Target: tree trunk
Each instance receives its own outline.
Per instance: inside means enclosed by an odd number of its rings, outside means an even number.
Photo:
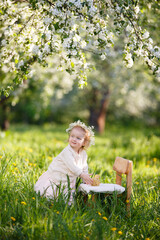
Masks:
[[[0,121],[0,125],[1,129],[5,131],[6,130],[9,128],[9,121],[8,117],[10,109],[10,108],[7,103],[8,98],[4,97],[2,97],[0,101],[1,110]]]
[[[109,90],[104,91],[106,92],[101,93],[102,95],[102,99],[101,99],[99,108],[98,108],[94,106],[90,107],[90,113],[89,124],[95,127],[95,130],[102,134],[104,132],[105,126],[106,114],[109,102],[109,94],[110,96]],[[96,102],[98,98],[96,95],[97,93],[97,91],[94,92],[93,102],[96,106]]]

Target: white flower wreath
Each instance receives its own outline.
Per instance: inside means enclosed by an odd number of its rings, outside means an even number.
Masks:
[[[66,132],[70,133],[73,128],[77,126],[78,126],[86,130],[89,134],[90,141],[89,142],[89,146],[94,145],[95,145],[94,133],[92,129],[95,127],[91,126],[87,127],[84,123],[79,120],[78,121],[74,122],[70,124],[69,123],[69,127],[70,128],[66,129]]]

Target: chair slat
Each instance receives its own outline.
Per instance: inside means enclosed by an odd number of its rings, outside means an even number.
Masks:
[[[128,168],[129,160],[119,157],[116,157],[113,167],[113,171],[114,169],[117,173],[118,172],[122,174],[126,174],[128,170]]]
[[[121,174],[117,172],[116,173],[116,184],[121,185],[122,185],[122,174]]]

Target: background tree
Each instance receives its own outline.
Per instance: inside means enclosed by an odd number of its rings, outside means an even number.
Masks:
[[[96,71],[92,70],[88,77],[88,86],[82,91],[78,91],[75,85],[72,91],[73,81],[77,76],[74,71],[75,64],[69,60],[67,62],[73,71],[66,68],[67,72],[72,72],[72,78],[63,73],[56,73],[59,64],[65,63],[63,56],[66,50],[53,57],[48,61],[47,57],[44,61],[40,61],[45,65],[43,70],[36,64],[30,73],[26,75],[27,80],[23,80],[24,84],[18,84],[15,91],[7,99],[4,95],[8,95],[8,90],[13,88],[11,82],[15,81],[19,81],[17,77],[15,79],[15,73],[9,73],[9,67],[10,61],[5,60],[2,66],[0,79],[3,95],[3,102],[1,99],[1,125],[4,126],[4,121],[8,127],[8,121],[3,120],[8,116],[9,109],[13,110],[10,116],[11,120],[17,119],[18,121],[22,121],[34,123],[40,123],[53,120],[60,122],[68,121],[72,118],[82,118],[89,119],[91,124],[95,126],[97,130],[102,131],[105,125],[106,110],[108,114],[117,118],[123,117],[128,115],[142,118],[147,116],[149,122],[158,122],[159,97],[158,90],[159,92],[158,73],[155,78],[142,63],[143,61],[136,61],[134,68],[128,70],[123,66],[122,59],[124,46],[134,34],[132,20],[124,29],[123,34],[119,35],[119,25],[116,30],[112,24],[115,20],[110,15],[107,25],[114,34],[114,43],[114,47],[110,47],[113,43],[112,41],[108,42],[103,51],[95,45],[98,41],[100,45],[102,35],[98,32],[97,41],[94,38],[94,32],[90,36],[90,40],[86,46],[81,49],[85,54],[85,61],[90,63],[91,66],[96,66]],[[148,36],[148,31],[153,32],[152,36],[155,43],[158,44],[158,38],[159,24],[157,20],[159,12],[159,5],[156,0],[152,3],[139,1],[141,12],[138,22],[148,30],[144,33]],[[3,57],[3,52],[8,46],[5,40],[4,32],[10,30],[6,22],[1,22],[1,52]],[[85,35],[88,28],[83,27],[74,22],[73,38],[78,40],[78,26],[81,26],[81,34],[84,36],[79,41],[85,45],[83,41],[87,42]],[[22,28],[22,24],[13,21],[16,27],[22,29],[19,33],[29,27],[27,25],[31,20],[29,17],[26,25]],[[32,30],[35,34],[36,29],[32,29],[30,38],[27,51],[29,51],[29,45],[39,38],[33,35]],[[28,2],[17,4],[16,9],[21,15],[20,9],[25,6],[28,10]],[[136,53],[146,59],[145,52],[141,49],[142,45],[142,43]],[[16,64],[19,72],[21,72],[21,62],[17,59],[12,65]],[[42,21],[41,24],[46,26],[47,31],[47,35],[50,39],[49,25]],[[156,57],[159,57],[159,47],[154,47],[153,51]],[[152,39],[147,36],[148,48],[152,46]],[[11,41],[9,46],[12,50],[17,45],[13,46],[14,41]],[[129,56],[128,63],[129,67],[134,63]],[[17,20],[24,22],[28,16],[23,16],[23,19]],[[134,11],[138,12],[138,6],[135,5]],[[120,4],[122,10],[123,6],[115,0],[114,4]],[[5,9],[3,6],[2,12],[3,14]],[[29,24],[30,28],[35,26]],[[48,55],[54,54],[50,51]],[[62,111],[67,109],[68,113]],[[5,5],[6,9],[10,5]],[[69,109],[74,109],[72,113]],[[37,60],[34,54],[34,60]],[[154,64],[150,63],[153,68]],[[28,54],[24,51],[23,54]],[[49,63],[49,68],[46,67]],[[60,66],[59,70],[63,69]],[[36,10],[31,8],[34,12]],[[103,28],[104,22],[101,26]],[[21,46],[23,50],[23,43]],[[4,108],[6,113],[4,115]]]

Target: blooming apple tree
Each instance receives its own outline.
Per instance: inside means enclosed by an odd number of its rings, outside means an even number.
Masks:
[[[12,77],[6,81],[0,79],[1,83],[0,90],[0,94],[8,95],[13,90],[15,86],[20,84],[31,75],[33,63],[37,62],[45,66],[47,63],[47,57],[57,54],[59,55],[59,69],[64,70],[72,74],[74,78],[79,80],[79,86],[82,87],[87,84],[87,72],[93,69],[92,65],[86,61],[85,54],[87,50],[100,55],[103,60],[107,57],[107,54],[114,45],[114,39],[124,31],[127,36],[127,40],[124,44],[124,52],[123,57],[126,67],[131,68],[136,57],[141,57],[158,77],[160,74],[159,60],[160,56],[160,48],[154,44],[149,32],[142,28],[139,24],[139,20],[141,12],[138,6],[139,1],[129,0],[37,0],[1,0],[0,5],[0,59],[1,71],[4,74],[12,73]]]

